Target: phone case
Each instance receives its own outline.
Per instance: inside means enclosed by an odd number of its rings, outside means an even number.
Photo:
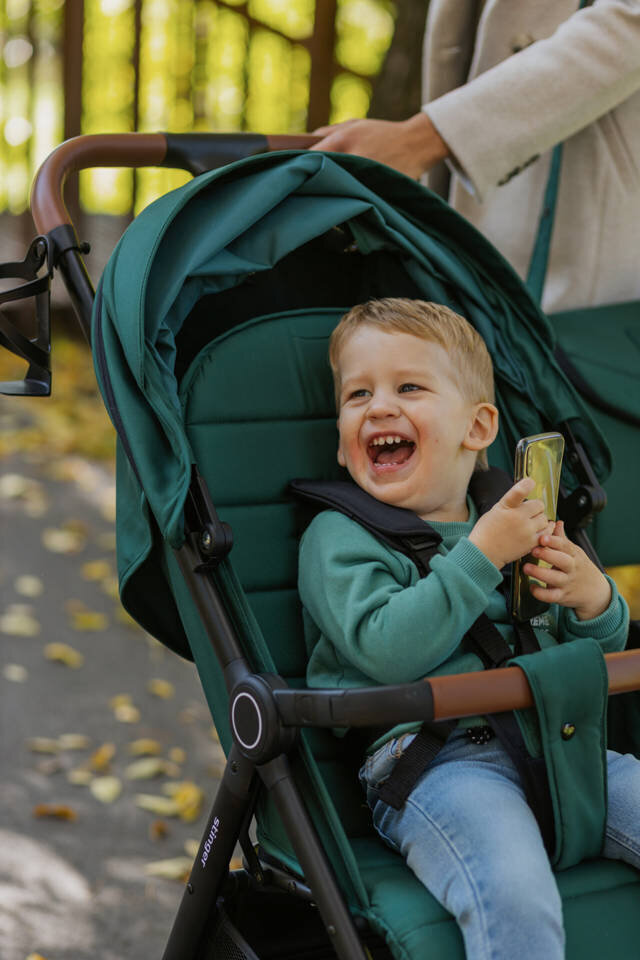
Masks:
[[[564,443],[564,439],[560,433],[546,433],[523,438],[519,441],[516,448],[514,478],[516,482],[525,477],[532,477],[536,485],[530,496],[531,499],[540,499],[544,503],[546,516],[550,520],[555,520],[556,516]],[[529,555],[516,561],[513,568],[511,598],[511,608],[513,617],[520,621],[525,621],[544,612],[548,608],[548,604],[536,599],[530,592],[530,583],[545,585],[538,580],[525,574],[522,569],[524,563],[532,563],[541,566],[550,567],[547,563]]]

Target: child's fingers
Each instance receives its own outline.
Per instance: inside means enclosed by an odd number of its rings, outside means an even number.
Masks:
[[[560,569],[541,567],[530,563],[526,563],[523,568],[524,572],[529,576],[541,581],[550,587],[561,587],[566,583],[567,577],[566,573]]]
[[[559,536],[554,531],[553,533],[545,532],[539,537],[539,545],[542,547],[548,547],[569,555],[574,555],[575,551],[574,544],[563,535]]]
[[[512,486],[502,498],[502,503],[506,506],[512,508],[518,507],[523,501],[527,499],[528,494],[536,487],[533,478],[527,477],[521,480]]]
[[[562,589],[554,587],[543,587],[531,584],[530,589],[530,593],[537,599],[548,604],[558,603],[562,601],[564,594]]]
[[[571,556],[564,551],[553,549],[549,547],[536,546],[532,551],[532,555],[539,559],[551,564],[556,568],[568,572],[572,567],[573,562]]]

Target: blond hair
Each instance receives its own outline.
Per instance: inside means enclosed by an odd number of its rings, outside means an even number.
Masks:
[[[457,384],[461,392],[470,403],[494,402],[493,365],[484,340],[467,320],[446,306],[426,301],[401,298],[383,298],[356,305],[343,316],[331,335],[329,343],[329,359],[333,375],[338,410],[341,386],[339,366],[340,354],[345,341],[362,325],[370,325],[387,332],[403,332],[440,345],[448,354],[459,376]],[[488,463],[485,449],[478,452],[477,465],[486,468]]]

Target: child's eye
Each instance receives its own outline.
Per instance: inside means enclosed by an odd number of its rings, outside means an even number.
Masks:
[[[363,397],[369,395],[369,391],[364,388],[360,388],[350,392],[348,399],[355,399]]]
[[[407,392],[418,391],[422,389],[421,387],[415,384],[411,383],[405,383],[400,386],[399,391],[402,393]]]

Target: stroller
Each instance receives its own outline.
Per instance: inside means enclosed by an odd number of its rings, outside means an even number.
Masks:
[[[446,303],[468,318],[482,334],[493,357],[502,429],[490,452],[491,463],[510,471],[517,437],[559,429],[568,445],[559,512],[574,539],[593,552],[583,531],[611,465],[609,450],[585,403],[555,362],[551,327],[508,264],[472,227],[436,197],[401,175],[360,157],[301,152],[308,141],[220,135],[130,135],[79,138],[62,145],[42,167],[33,190],[32,207],[40,234],[22,265],[8,265],[3,275],[23,278],[22,295],[36,297],[37,334],[27,339],[1,317],[0,342],[30,363],[26,380],[3,385],[4,392],[46,394],[49,388],[47,285],[52,269],[59,269],[93,346],[97,379],[118,435],[117,498],[118,562],[122,602],[143,627],[182,656],[194,659],[228,761],[163,960],[303,958],[461,960],[465,952],[456,922],[423,888],[402,860],[376,838],[356,780],[363,740],[345,746],[329,729],[338,726],[366,729],[408,720],[441,720],[526,707],[532,702],[527,682],[516,667],[394,686],[349,690],[306,690],[306,659],[296,582],[300,509],[286,492],[292,478],[337,479],[334,396],[326,356],[328,335],[347,308],[370,297],[413,297]],[[200,176],[144,210],[121,238],[94,294],[60,195],[67,172],[85,166],[180,166]],[[635,957],[640,936],[640,875],[621,862],[592,860],[558,873],[570,958]],[[607,656],[611,694],[640,689],[640,653],[634,650]],[[640,726],[633,724],[635,701],[630,692],[612,727],[637,750]],[[244,853],[244,870],[229,872],[228,863],[238,841]],[[258,844],[248,835],[255,817]]]

